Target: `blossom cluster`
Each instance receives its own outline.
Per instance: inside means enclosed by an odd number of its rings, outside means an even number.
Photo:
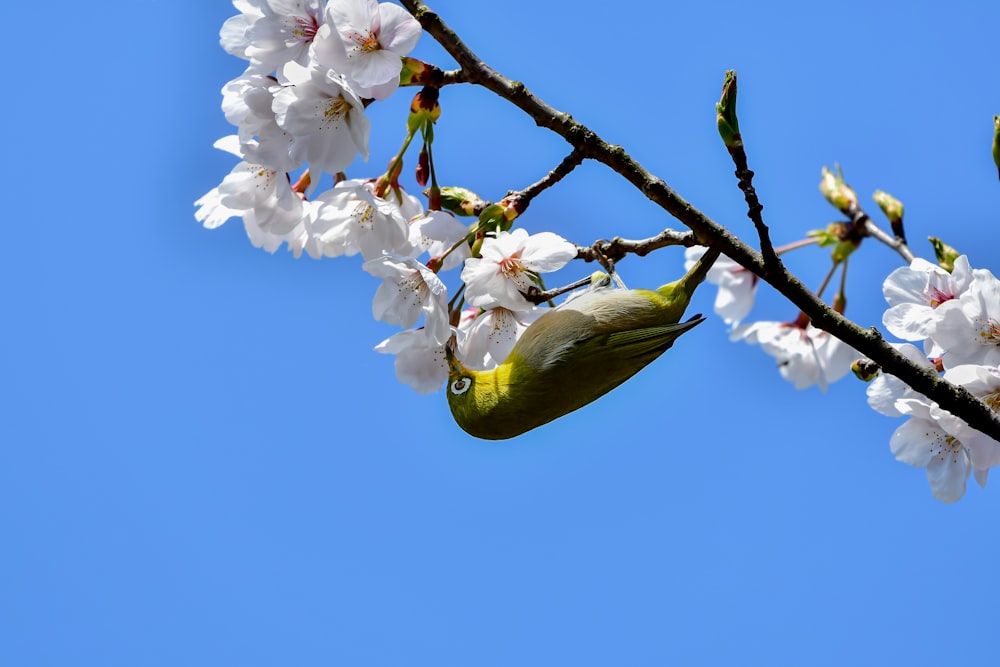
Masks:
[[[815,385],[825,390],[829,384],[842,378],[849,372],[851,363],[860,356],[854,349],[828,333],[815,327],[805,318],[800,317],[792,321],[758,321],[743,323],[752,309],[759,279],[756,275],[727,257],[721,256],[707,274],[706,281],[719,287],[713,309],[730,328],[730,340],[758,344],[766,353],[775,358],[779,372],[798,389],[804,389]],[[686,269],[690,268],[704,252],[704,247],[688,248],[685,255]]]
[[[365,108],[392,95],[399,87],[404,57],[414,48],[422,32],[418,22],[398,5],[366,0],[232,0],[239,13],[225,22],[219,41],[227,52],[249,62],[244,73],[224,85],[222,111],[238,131],[217,141],[215,146],[241,159],[220,184],[197,201],[195,218],[212,229],[239,216],[253,245],[273,253],[284,244],[298,258],[304,253],[314,259],[361,255],[365,272],[382,279],[371,306],[374,318],[405,329],[376,346],[376,351],[394,354],[397,378],[423,394],[438,390],[446,376],[445,346],[454,336],[458,355],[469,368],[487,369],[503,361],[519,335],[541,312],[521,294],[540,280],[540,274],[559,269],[577,254],[575,246],[552,233],[529,235],[524,229],[484,231],[431,204],[426,211],[419,199],[405,192],[396,181],[403,151],[380,178],[348,179],[343,173],[359,156],[368,161],[371,125]],[[469,308],[453,307],[439,272],[461,268],[462,298]],[[332,187],[316,193],[322,173],[337,175]],[[407,148],[417,128],[408,120]]]
[[[966,256],[958,256],[949,270],[920,258],[890,273],[882,289],[889,307],[883,315],[883,324],[892,335],[906,342],[896,346],[911,362],[942,372],[945,380],[963,387],[1000,413],[1000,281],[988,270],[971,268]],[[908,418],[891,436],[890,449],[899,461],[925,469],[933,495],[946,503],[963,497],[969,476],[984,486],[990,469],[1000,463],[1000,443],[968,425],[892,375],[882,373],[872,381],[867,390],[869,406],[884,415]],[[860,354],[840,340],[812,326],[804,317],[792,322],[762,321],[742,324],[752,309],[758,280],[754,274],[723,256],[708,273],[707,281],[719,286],[713,310],[730,326],[731,339],[757,344],[777,359],[780,373],[800,390],[816,384],[821,388],[847,375]],[[685,256],[690,267],[704,249],[691,248]]]
[[[340,181],[331,190],[307,202],[305,191],[325,173],[340,173],[359,157],[369,158],[370,121],[365,113],[366,101],[385,99],[398,88],[403,56],[414,47],[422,31],[418,23],[399,6],[368,0],[233,0],[240,13],[226,21],[220,33],[224,50],[249,62],[245,72],[223,86],[222,108],[227,120],[237,127],[237,134],[220,139],[215,146],[242,159],[219,185],[197,201],[196,219],[213,229],[233,217],[241,217],[252,244],[272,252],[285,243],[298,257],[303,251],[316,258],[362,253],[367,259],[386,250],[410,252],[406,217],[423,211],[418,201],[398,191],[394,203],[374,195],[373,185],[359,181]],[[304,168],[304,176],[293,184],[288,175]]]
[[[955,258],[951,272],[920,258],[892,272],[884,282],[883,293],[889,305],[882,322],[895,337],[909,342],[897,347],[912,362],[943,370],[943,379],[965,388],[995,411],[1000,410],[1000,281],[988,270],[971,268],[965,255]],[[934,496],[944,502],[954,502],[964,495],[968,478],[972,476],[981,485],[985,485],[989,470],[1000,463],[1000,443],[975,429],[891,375],[882,374],[868,386],[868,401],[872,408],[888,416],[908,418],[891,436],[890,447],[898,460],[925,469]]]

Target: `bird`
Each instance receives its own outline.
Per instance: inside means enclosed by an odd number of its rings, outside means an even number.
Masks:
[[[482,371],[465,367],[456,355],[453,342],[445,347],[448,367],[447,398],[454,421],[468,434],[485,440],[503,440],[515,437],[583,407],[622,384],[670,348],[679,337],[705,320],[700,314],[681,322],[690,299],[721,251],[711,246],[692,268],[679,279],[653,290],[604,286],[584,292],[545,313],[525,330],[506,359],[494,369]]]

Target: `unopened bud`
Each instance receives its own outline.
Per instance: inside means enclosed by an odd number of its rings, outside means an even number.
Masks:
[[[742,143],[736,110],[737,92],[737,79],[734,69],[726,72],[720,100],[716,105],[718,130],[727,148],[742,147]]]
[[[418,162],[415,171],[415,178],[418,184],[422,187],[426,186],[428,182],[429,172],[429,156],[426,149],[422,149],[418,156]]]
[[[846,295],[842,291],[838,291],[834,298],[833,305],[833,310],[838,313],[842,315],[845,313],[847,304]]]
[[[817,244],[821,247],[832,247],[831,257],[838,264],[844,261],[860,246],[861,238],[854,226],[843,222],[833,222],[825,230],[813,230],[807,233],[808,237],[817,239]]]
[[[418,130],[426,133],[431,130],[432,125],[437,121],[441,113],[441,109],[438,102],[439,92],[437,88],[426,86],[414,96],[411,103],[410,112],[407,122],[408,131],[414,135]]]
[[[932,245],[934,250],[935,256],[938,262],[939,266],[949,272],[953,270],[954,266],[954,262],[961,253],[954,248],[946,244],[936,237],[929,237],[928,239]]]
[[[440,271],[443,265],[443,257],[431,257],[425,262],[425,266],[429,269],[436,274]]]
[[[500,201],[499,204],[504,207],[504,218],[507,222],[511,222],[527,209],[528,201],[522,197],[520,192],[514,192]]]
[[[491,204],[482,211],[479,216],[479,220],[472,226],[471,231],[475,233],[478,237],[490,232],[494,232],[508,231],[512,225],[511,221],[508,221],[505,216],[505,207],[498,204]]]
[[[894,234],[899,239],[905,240],[903,225],[903,220],[904,208],[902,202],[891,195],[878,189],[873,195],[873,198],[889,220]]]
[[[452,186],[445,186],[440,189],[442,208],[460,216],[478,216],[487,204],[474,192],[465,188]]]
[[[992,145],[992,153],[993,159],[998,169],[998,177],[1000,177],[1000,116],[994,116],[994,133]]]
[[[826,167],[822,167],[820,189],[824,197],[835,207],[846,214],[858,206],[858,199],[853,189],[844,181],[842,173],[838,164],[836,175]]]
[[[417,59],[409,57],[402,57],[402,68],[400,74],[400,86],[429,85],[437,87],[440,86],[443,75],[442,71],[437,67]]]
[[[855,361],[851,364],[851,370],[856,377],[864,382],[869,382],[875,379],[879,374],[881,370],[877,363],[870,359],[863,358]]]

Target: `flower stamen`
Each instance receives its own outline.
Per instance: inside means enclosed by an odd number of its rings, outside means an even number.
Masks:
[[[292,18],[298,27],[292,29],[292,34],[302,42],[309,43],[313,41],[319,28],[318,22],[315,17],[309,16],[304,17],[296,16]]]

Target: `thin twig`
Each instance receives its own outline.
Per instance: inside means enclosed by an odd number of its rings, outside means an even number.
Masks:
[[[913,262],[915,256],[908,246],[904,238],[899,236],[891,236],[877,225],[871,218],[866,215],[863,225],[864,234],[876,239],[897,252],[909,264]]]
[[[584,287],[592,283],[592,277],[588,276],[568,285],[559,288],[555,288],[547,290],[541,290],[535,286],[529,286],[528,290],[520,292],[530,303],[538,304],[543,303],[568,292]]]
[[[512,204],[517,212],[521,214],[526,210],[532,199],[548,188],[556,184],[581,164],[584,158],[584,152],[575,146],[572,151],[552,170],[544,177],[535,183],[514,194]]]
[[[602,257],[616,262],[629,254],[644,256],[660,248],[671,246],[678,246],[691,247],[698,244],[696,237],[692,232],[681,232],[668,229],[655,236],[640,240],[630,240],[617,237],[609,241],[599,241],[590,247],[577,246],[577,259],[581,259],[587,262],[600,261]]]

